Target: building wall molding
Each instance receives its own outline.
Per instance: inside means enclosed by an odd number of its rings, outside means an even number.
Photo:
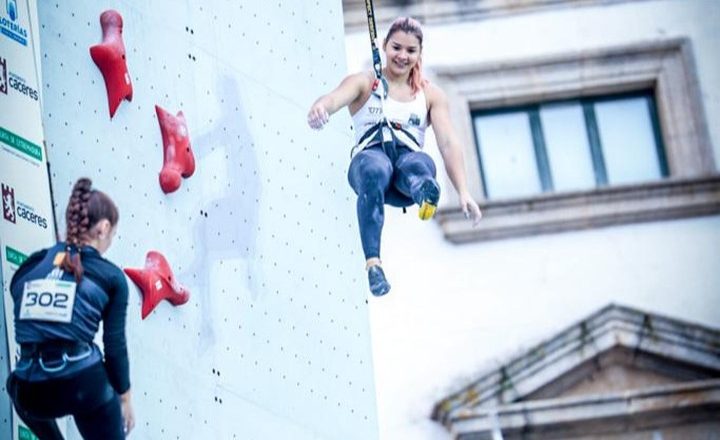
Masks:
[[[481,0],[396,0],[392,1],[375,1],[375,8],[377,25],[381,28],[386,28],[396,16],[411,16],[426,24],[444,24],[473,21],[552,10],[593,6],[605,6],[613,4],[636,2],[649,0]],[[366,29],[367,23],[364,0],[343,0],[345,28],[347,32],[354,32]]]
[[[543,195],[536,197],[499,201],[486,201],[480,205],[484,216],[478,226],[474,228],[459,208],[443,208],[438,211],[436,218],[443,230],[445,238],[454,243],[464,243],[593,228],[652,221],[668,220],[720,214],[720,175],[706,178],[675,179],[636,185],[601,188],[593,191]]]

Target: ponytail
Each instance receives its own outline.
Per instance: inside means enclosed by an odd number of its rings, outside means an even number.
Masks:
[[[422,72],[422,54],[418,59],[417,63],[410,71],[408,81],[411,87],[413,94],[417,94],[429,81],[423,77]]]

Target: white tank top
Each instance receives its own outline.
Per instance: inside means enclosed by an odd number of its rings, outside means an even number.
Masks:
[[[424,146],[424,139],[428,121],[426,97],[422,88],[415,96],[413,100],[408,102],[397,101],[388,96],[384,102],[384,114],[390,122],[399,123],[403,129],[410,133],[416,140],[420,149]],[[372,92],[368,99],[358,111],[352,116],[355,132],[356,142],[359,143],[363,135],[380,121],[383,116],[380,97]]]

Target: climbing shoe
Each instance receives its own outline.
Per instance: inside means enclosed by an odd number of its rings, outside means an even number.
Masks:
[[[382,296],[386,294],[390,291],[391,286],[387,281],[383,270],[379,265],[375,265],[368,268],[368,277],[369,285],[371,293],[375,296]]]
[[[440,195],[440,190],[437,184],[432,180],[427,180],[421,184],[419,191],[419,199],[418,204],[420,205],[418,213],[420,220],[428,220],[432,218],[436,210]]]

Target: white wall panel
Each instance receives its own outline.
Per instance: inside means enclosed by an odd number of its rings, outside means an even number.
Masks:
[[[132,286],[128,323],[131,375],[138,425],[132,438],[313,439],[377,439],[376,414],[365,280],[355,218],[354,200],[345,178],[352,140],[349,117],[341,114],[321,133],[311,131],[304,120],[311,101],[345,74],[341,2],[304,2],[204,1],[155,2],[129,1],[44,3],[39,6],[45,101],[44,119],[57,206],[61,217],[73,180],[85,174],[117,201],[120,211],[119,233],[108,257],[124,267],[142,267],[147,250],[155,249],[166,255],[178,280],[192,291],[189,303],[177,309],[164,302],[144,321],[140,321],[140,297]],[[109,120],[103,80],[87,49],[101,40],[99,14],[111,7],[123,15],[127,61],[134,88],[133,102],[122,102],[113,121]],[[158,104],[173,114],[180,110],[186,114],[197,170],[175,193],[164,195],[157,182],[164,152],[153,105]]]

